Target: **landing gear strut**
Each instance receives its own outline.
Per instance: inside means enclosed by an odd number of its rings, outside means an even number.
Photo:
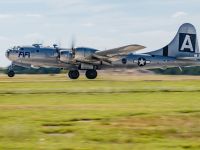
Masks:
[[[72,79],[78,79],[80,75],[78,70],[70,70],[68,74],[69,78]]]
[[[14,68],[14,64],[11,64],[8,68],[8,72],[7,73],[8,77],[12,78],[13,77],[15,76],[15,73],[13,69]]]
[[[87,70],[85,75],[87,75],[85,76],[89,79],[95,79],[97,76],[97,71],[95,70]]]

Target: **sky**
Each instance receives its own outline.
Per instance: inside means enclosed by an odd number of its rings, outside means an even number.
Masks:
[[[34,43],[41,43],[47,46],[51,46],[55,43],[63,47],[70,47],[73,38],[76,42],[76,47],[83,46],[94,48],[101,50],[132,44],[140,44],[147,47],[146,51],[158,49],[168,44],[172,40],[181,24],[189,22],[195,25],[198,33],[200,34],[200,0],[118,0],[0,0],[0,67],[6,67],[11,63],[5,56],[5,51],[10,47],[22,45],[31,45]]]

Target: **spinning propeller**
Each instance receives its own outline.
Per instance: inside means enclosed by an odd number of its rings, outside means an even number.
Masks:
[[[73,37],[71,45],[72,57],[74,58],[76,54],[75,41]]]

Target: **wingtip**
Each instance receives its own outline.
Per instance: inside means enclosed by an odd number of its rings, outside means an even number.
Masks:
[[[143,50],[144,48],[145,50],[146,46],[141,46]]]
[[[145,49],[147,47],[142,45],[136,44],[134,45],[141,48],[139,49]]]
[[[134,44],[129,46],[133,46],[145,48],[147,47],[139,44]]]

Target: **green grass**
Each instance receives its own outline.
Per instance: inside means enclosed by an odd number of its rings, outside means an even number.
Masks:
[[[93,81],[82,79],[75,81],[70,81],[59,75],[60,76],[19,76],[13,79],[9,79],[3,76],[0,77],[0,149],[27,150],[33,150],[37,149],[42,150],[109,150],[113,149],[118,150],[134,149],[153,150],[167,150],[171,149],[180,150],[187,150],[189,149],[196,150],[200,149],[200,78],[189,76],[135,76],[131,77],[126,75],[122,76],[116,76],[111,77],[107,76],[101,78]]]

